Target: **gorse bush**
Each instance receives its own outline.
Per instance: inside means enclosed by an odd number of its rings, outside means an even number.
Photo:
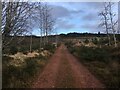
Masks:
[[[92,41],[94,44],[98,44],[98,42],[97,38],[93,38],[95,39]]]
[[[3,56],[2,58],[2,62],[3,66],[9,64],[9,63],[13,58],[7,56]]]
[[[119,34],[117,35],[116,36],[117,40],[120,41],[120,34]]]
[[[21,80],[18,78],[20,77],[22,72],[21,73],[19,72],[23,69],[17,67],[17,69],[15,66],[11,65],[8,66],[7,64],[5,67],[4,65],[2,72],[3,72],[2,75],[3,73],[2,84],[3,86],[1,87],[5,88],[18,87],[16,86],[15,85],[17,80],[22,81],[23,81],[23,79]],[[19,86],[20,86],[20,85],[19,84]]]
[[[75,53],[73,54],[78,55],[76,56],[82,59],[92,61],[97,60],[106,62],[106,61],[110,59],[110,55],[108,51],[104,49],[100,48],[94,48],[96,47],[92,48],[94,47],[88,47],[83,46],[79,47],[75,47],[73,49],[72,47],[72,52],[71,50],[71,49],[69,49],[71,52],[71,53]]]
[[[44,50],[47,50],[51,52],[52,53],[54,53],[55,49],[55,45],[51,44],[47,44],[43,46]]]
[[[87,39],[83,42],[87,44],[89,43],[89,40]]]
[[[11,46],[10,49],[10,54],[16,54],[18,51],[17,47],[15,46]]]
[[[111,48],[110,53],[111,51],[111,58],[115,59],[114,58],[117,60],[120,60],[120,47],[115,47],[117,48]]]
[[[29,51],[29,47],[28,46],[24,46],[23,48],[23,46],[19,48],[19,52],[27,53],[25,52]]]
[[[70,41],[68,41],[64,44],[68,47],[66,48],[70,48],[69,49],[73,47],[74,43]]]
[[[87,47],[80,47],[79,52],[79,54],[82,59],[89,60],[93,60],[106,61],[109,59],[109,52],[108,52],[105,50],[101,48],[97,48]]]
[[[29,76],[33,76],[37,71],[39,68],[38,60],[34,58],[29,58],[24,61],[26,61],[26,65],[24,69],[25,72],[28,73]]]

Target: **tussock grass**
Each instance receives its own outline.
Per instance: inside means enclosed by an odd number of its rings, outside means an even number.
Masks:
[[[10,63],[9,63],[12,58],[7,57],[3,57],[3,72],[2,70],[3,74],[3,81],[2,79],[3,83],[2,81],[3,88],[21,88],[30,87],[32,83],[32,78],[34,78],[37,73],[41,70],[42,70],[42,68],[46,65],[47,61],[48,60],[41,60],[41,59],[37,57],[38,58],[27,58],[22,66],[11,65]]]

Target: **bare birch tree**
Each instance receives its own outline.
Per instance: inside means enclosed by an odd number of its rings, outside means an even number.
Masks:
[[[112,7],[114,3],[109,2],[108,5],[108,9],[110,20],[110,26],[113,33],[114,44],[116,48],[117,46],[116,35],[116,31],[117,31],[115,27],[118,22],[118,20],[114,21],[114,18],[116,14],[113,13],[112,8]]]
[[[39,50],[41,50],[42,45],[43,41],[42,37],[43,39],[43,23],[44,25],[43,20],[43,16],[44,8],[41,2],[35,3],[36,6],[35,7],[35,13],[34,20],[38,22],[38,26],[39,30],[40,34],[39,32],[40,37],[39,42]]]
[[[45,3],[46,4],[42,3],[38,3],[37,7],[38,11],[37,19],[39,20],[39,27],[41,36],[41,40],[40,41],[44,43],[44,45],[48,43],[48,33],[49,35],[51,31],[52,32],[55,20],[52,18],[51,11],[52,10],[49,6],[49,5]],[[43,41],[42,39],[43,36]],[[40,45],[41,47],[41,42]]]
[[[111,44],[111,43],[109,31],[109,22],[108,13],[109,15],[108,10],[108,6],[105,1],[104,6],[104,10],[99,13],[99,16],[103,17],[102,18],[102,24],[101,22],[100,26],[104,26],[106,31],[109,43],[109,47]]]
[[[112,12],[114,11],[112,10],[114,3],[110,2],[109,2],[105,2],[104,5],[104,11],[103,11],[100,13],[98,14],[103,17],[103,21],[101,25],[101,26],[105,26],[107,34],[109,41],[109,46],[110,44],[110,37],[109,32],[113,31],[112,32],[113,36],[114,46],[117,47],[116,33],[117,33],[116,25],[118,24],[118,20],[115,20],[115,18],[116,14]]]
[[[19,35],[23,35],[29,32],[27,29],[29,26],[29,24],[28,19],[30,15],[29,12],[32,8],[32,6],[27,2],[2,2],[2,27],[1,32],[2,30],[3,43],[3,47],[4,47],[8,46],[15,37]],[[10,40],[8,42],[7,38],[9,37],[9,39],[11,35],[12,36]]]
[[[42,15],[42,19],[43,23],[42,21],[43,25],[42,24],[43,29],[44,41],[44,45],[48,43],[49,42],[48,35],[48,33],[49,35],[51,31],[52,32],[55,20],[52,18],[51,12],[52,8],[46,3],[44,5],[43,3]]]
[[[120,2],[118,2],[118,28],[117,33],[120,34]]]

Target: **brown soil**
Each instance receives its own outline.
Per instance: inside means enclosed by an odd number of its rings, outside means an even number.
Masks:
[[[35,88],[104,88],[105,86],[96,78],[89,72],[87,68],[80,63],[74,56],[70,54],[66,47],[62,44],[56,51],[54,55],[51,58],[48,64],[47,65],[44,69],[42,73],[40,74],[38,78],[34,83],[32,87]]]

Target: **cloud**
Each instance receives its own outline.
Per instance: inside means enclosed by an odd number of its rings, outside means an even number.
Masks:
[[[87,2],[85,3],[86,7],[87,7],[87,6],[94,9],[96,9],[100,8],[98,9],[102,8],[104,2]]]
[[[73,3],[69,2],[64,2],[66,3],[54,3],[54,5],[51,4],[51,5],[53,9],[52,13],[53,17],[55,17],[57,20],[56,25],[58,29],[71,30],[69,29],[74,30],[81,29],[92,32],[104,31],[105,30],[98,27],[100,18],[98,15],[98,11],[99,13],[102,9],[103,11],[103,2],[76,2],[78,3],[74,2],[75,3],[71,2]],[[116,11],[115,9],[114,11]]]
[[[92,31],[96,31],[98,28],[99,27],[95,24],[84,24],[79,27],[85,29]]]
[[[65,30],[72,29],[76,26],[73,24],[68,24],[70,23],[64,24],[64,23],[60,25],[62,28],[63,29],[67,29]]]
[[[71,10],[70,13],[73,14],[83,14],[84,12],[84,10]]]
[[[69,21],[65,19],[59,19],[59,21],[58,21],[56,26],[57,26],[58,29],[67,29],[65,30],[71,29],[76,27],[76,25],[71,23],[69,23]]]
[[[53,17],[57,19],[58,18],[65,18],[63,17],[68,18],[74,15],[74,16],[80,14],[84,13],[84,10],[78,10],[80,9],[76,10],[72,10],[66,7],[62,6],[51,5],[52,9],[51,14],[52,12]]]
[[[57,18],[60,18],[69,16],[70,14],[69,10],[61,6],[52,6],[53,10],[52,11],[52,15]]]
[[[52,14],[55,19],[56,17],[57,22],[56,20],[56,28],[61,29],[68,30],[73,29],[77,27],[77,24],[76,19],[79,20],[80,18],[80,14],[83,14],[84,12],[84,11],[79,9],[77,10],[72,10],[66,7],[60,6],[52,5],[53,11],[52,9]]]
[[[97,13],[91,13],[91,12],[87,14],[82,17],[83,20],[92,21],[97,20],[99,18]]]
[[[80,26],[82,27],[80,28],[92,29],[93,29],[97,28],[96,24],[92,25],[94,24],[85,24]]]

